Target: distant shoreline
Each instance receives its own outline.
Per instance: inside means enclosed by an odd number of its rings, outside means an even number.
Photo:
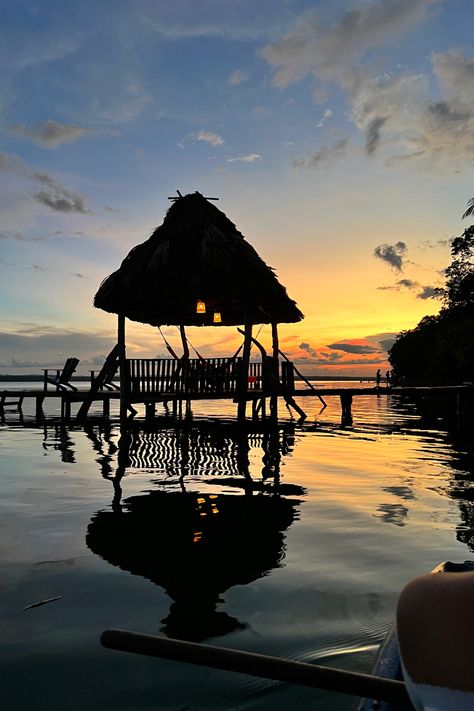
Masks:
[[[317,375],[308,375],[304,376],[309,380],[318,381],[354,381],[375,382],[375,377],[361,376],[339,376],[333,375],[329,376]],[[44,379],[42,375],[36,374],[16,375],[0,374],[0,382],[43,382]],[[90,382],[90,376],[86,375],[78,375],[71,378],[71,382]],[[300,381],[304,381],[304,378],[300,378],[295,373],[295,380]]]

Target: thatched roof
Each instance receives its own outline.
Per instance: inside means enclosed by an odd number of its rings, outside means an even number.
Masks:
[[[222,316],[222,325],[237,325],[246,323],[296,322],[302,319],[303,315],[278,281],[272,269],[268,267],[224,213],[197,192],[176,199],[169,209],[162,225],[155,230],[149,239],[133,248],[116,271],[104,280],[95,296],[94,305],[106,311],[124,315],[132,320],[154,325],[213,325],[213,312],[218,311]],[[206,303],[206,314],[195,313],[198,299]]]

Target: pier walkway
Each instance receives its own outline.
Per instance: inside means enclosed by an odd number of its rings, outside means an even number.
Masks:
[[[378,397],[382,395],[434,396],[441,395],[454,395],[458,402],[462,394],[474,395],[474,386],[470,384],[442,386],[375,387],[299,387],[295,385],[291,392],[281,390],[266,392],[260,387],[254,387],[245,394],[244,399],[252,404],[252,418],[258,419],[259,412],[256,407],[270,397],[281,397],[301,414],[303,410],[294,402],[294,398],[319,397],[325,406],[324,398],[330,396],[340,397],[342,416],[351,417],[351,405],[354,397]],[[43,404],[47,400],[60,401],[61,418],[67,421],[71,419],[72,404],[82,404],[102,403],[102,416],[106,419],[110,417],[110,401],[120,401],[121,394],[119,390],[91,392],[87,389],[74,391],[46,390],[39,389],[0,389],[0,418],[4,419],[5,411],[14,408],[21,412],[24,400],[34,400],[36,419],[44,420]],[[235,391],[225,390],[202,391],[197,390],[186,392],[180,391],[151,391],[132,394],[128,399],[130,405],[141,404],[145,406],[148,416],[154,415],[154,405],[165,402],[173,405],[173,414],[179,414],[179,406],[183,401],[204,400],[230,400],[237,402],[240,398]]]

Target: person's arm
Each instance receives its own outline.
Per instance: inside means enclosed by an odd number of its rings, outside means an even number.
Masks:
[[[461,573],[441,573],[431,574],[414,579],[403,590],[399,599],[397,613],[397,624],[401,655],[407,672],[415,683],[446,687],[466,691],[474,691],[474,571]]]

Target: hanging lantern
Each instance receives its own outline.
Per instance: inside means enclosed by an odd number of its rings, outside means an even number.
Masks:
[[[196,306],[196,313],[200,313],[202,314],[206,313],[206,305],[204,301],[198,300]]]
[[[213,317],[213,322],[216,323],[221,323],[222,321],[221,313],[219,312],[214,312]]]

